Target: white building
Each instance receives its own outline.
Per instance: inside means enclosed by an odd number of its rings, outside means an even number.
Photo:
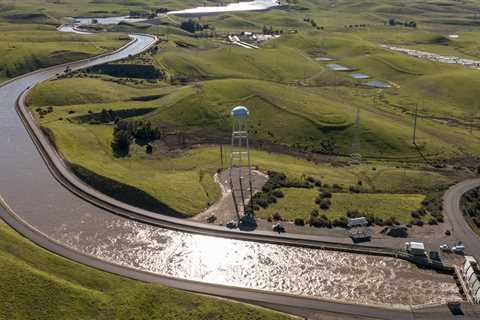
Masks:
[[[480,303],[480,271],[479,266],[475,258],[471,256],[465,256],[465,262],[463,268],[463,275],[471,295],[475,303]]]
[[[355,218],[347,218],[348,224],[347,222],[348,227],[352,228],[353,227],[364,226],[368,225],[368,221],[367,221],[366,217],[359,217]]]
[[[424,243],[420,242],[407,242],[405,243],[406,249],[406,251],[413,255],[418,256],[425,256],[426,254]]]

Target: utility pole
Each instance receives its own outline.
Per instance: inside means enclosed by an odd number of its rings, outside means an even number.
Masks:
[[[413,134],[412,141],[413,145],[416,145],[416,130],[417,122],[418,108],[418,104],[416,104],[414,116],[413,121]]]
[[[350,163],[353,164],[360,164],[361,160],[360,147],[360,110],[358,106],[356,109],[356,114],[354,130],[350,155]]]
[[[221,165],[221,169],[222,171],[224,167],[223,156],[223,143],[220,143],[220,151]]]

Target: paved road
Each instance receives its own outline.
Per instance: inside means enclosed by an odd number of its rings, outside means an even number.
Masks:
[[[167,277],[96,258],[81,251],[79,245],[92,240],[91,236],[82,236],[89,230],[95,230],[95,236],[89,246],[99,245],[103,242],[113,241],[108,237],[109,232],[118,233],[124,232],[125,239],[130,239],[127,230],[129,221],[113,215],[108,211],[93,205],[64,188],[52,175],[39,154],[14,110],[17,98],[26,89],[63,71],[64,67],[54,67],[24,76],[0,88],[0,142],[0,172],[0,191],[2,206],[9,210],[0,210],[0,214],[5,221],[28,238],[51,251],[76,261],[104,270],[140,280],[158,283],[181,289],[261,303],[268,303],[274,306],[284,306],[303,314],[302,310],[322,310],[387,319],[411,319],[410,312],[393,311],[386,309],[321,301],[317,299],[224,286]],[[72,69],[81,68],[122,58],[142,51],[152,43],[152,38],[144,36],[135,36],[135,43],[112,55],[99,58],[95,60],[69,64]],[[108,221],[109,230],[95,229],[97,225],[102,226],[100,222]],[[77,235],[76,239],[66,239],[61,237],[69,232]],[[135,232],[141,233],[142,225],[136,225]],[[123,242],[115,245],[125,245]]]
[[[475,256],[480,262],[480,237],[472,231],[465,220],[461,209],[460,208],[460,201],[463,194],[472,189],[480,186],[480,179],[476,178],[463,181],[453,186],[445,193],[443,203],[443,209],[445,214],[448,218],[452,226],[452,231],[456,238],[463,242],[466,248],[466,253]]]

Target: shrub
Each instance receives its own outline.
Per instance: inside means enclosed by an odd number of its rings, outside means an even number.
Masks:
[[[342,189],[340,185],[336,184],[334,184],[333,183],[332,188],[336,190],[341,190]]]
[[[420,214],[416,211],[412,211],[411,213],[411,217],[415,219],[419,219],[420,218]]]
[[[271,194],[269,194],[267,198],[267,202],[270,204],[278,202],[277,201],[277,199]]]
[[[316,181],[317,180],[313,177],[310,176],[306,178],[307,182],[311,183],[315,183]]]
[[[426,199],[425,199],[421,202],[422,206],[427,206],[432,202],[430,200]]]
[[[352,218],[361,217],[362,215],[362,213],[357,210],[349,210],[351,209],[347,210],[347,214],[346,212],[347,217]]]
[[[284,193],[280,190],[274,190],[273,193],[274,196],[278,198],[282,198],[284,197]]]
[[[335,227],[339,227],[346,228],[348,223],[346,217],[340,217],[340,218],[333,220],[332,225]]]
[[[321,191],[319,194],[319,196],[321,199],[326,198],[332,198],[332,193],[331,193],[327,191]]]
[[[350,186],[349,189],[350,192],[355,193],[360,193],[360,188],[357,186]]]
[[[433,218],[431,218],[430,220],[429,218],[428,224],[431,225],[436,225],[438,224],[437,219]]]
[[[424,225],[423,221],[418,219],[418,220],[415,221],[415,225],[419,226],[423,226]]]
[[[266,209],[268,206],[268,202],[266,200],[262,198],[263,199],[259,199],[256,201],[256,205],[257,204],[264,209]]]
[[[385,225],[389,226],[393,226],[393,222],[391,218],[389,218],[385,220]]]
[[[320,218],[317,214],[316,216],[311,215],[309,221],[310,225],[312,225],[316,227],[324,227],[331,228],[331,223],[329,219],[324,215],[323,214]]]
[[[294,221],[295,225],[302,226],[304,226],[305,222],[303,218],[298,218],[298,217],[294,219]]]
[[[321,200],[319,205],[321,209],[325,210],[329,209],[331,205],[331,201],[328,199],[323,199]]]
[[[385,223],[382,218],[375,217],[374,219],[374,223],[379,226],[384,226],[385,224]]]
[[[281,213],[276,212],[272,215],[272,219],[275,221],[281,221],[282,219],[281,215],[279,214]]]

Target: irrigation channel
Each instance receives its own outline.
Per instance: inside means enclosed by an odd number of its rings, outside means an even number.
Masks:
[[[18,221],[35,229],[37,233],[64,247],[117,265],[173,278],[294,295],[355,304],[365,304],[403,309],[428,304],[438,304],[461,299],[457,286],[450,276],[419,268],[405,261],[394,258],[296,247],[250,241],[234,240],[169,230],[138,222],[115,215],[83,200],[67,190],[53,177],[27,132],[15,109],[17,98],[27,89],[40,82],[51,78],[63,70],[65,66],[51,68],[32,73],[9,82],[0,87],[0,171],[0,198],[12,213],[16,212]],[[141,52],[154,43],[151,36],[134,35],[134,42],[113,54],[69,64],[73,70],[127,57]]]

